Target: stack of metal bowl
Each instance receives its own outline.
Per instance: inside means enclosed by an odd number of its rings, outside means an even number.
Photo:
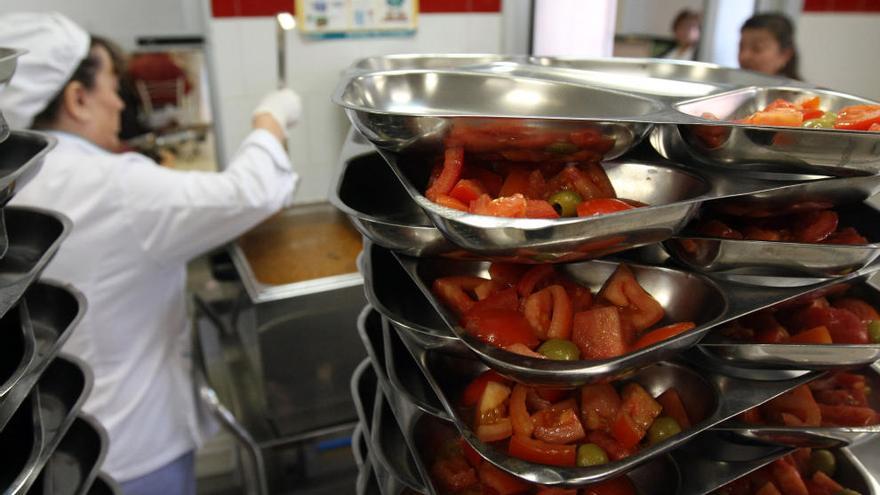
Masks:
[[[743,413],[836,371],[858,369],[866,378],[869,406],[880,408],[880,343],[852,344],[750,343],[734,340],[719,330],[737,320],[783,303],[809,300],[850,286],[868,301],[879,302],[875,260],[880,252],[877,212],[868,199],[880,190],[880,133],[758,126],[735,121],[780,98],[820,97],[824,110],[874,102],[788,80],[700,63],[634,59],[585,60],[487,55],[397,55],[361,60],[345,72],[334,97],[354,125],[343,148],[337,184],[331,200],[366,238],[359,262],[368,303],[357,324],[369,356],[351,379],[360,422],[353,449],[361,469],[357,493],[445,493],[432,466],[442,438],[457,438],[494,467],[533,486],[529,491],[579,489],[626,476],[638,494],[709,494],[803,447],[828,449],[837,465],[836,482],[862,494],[880,494],[880,485],[869,472],[880,469],[876,424],[854,427],[780,427],[740,422]],[[556,271],[594,292],[625,262],[641,286],[664,306],[668,322],[692,321],[694,329],[609,359],[552,360],[510,352],[473,337],[431,288],[436,279],[449,276],[487,276],[491,262],[556,265]],[[457,125],[478,126],[513,123],[537,134],[587,128],[610,143],[600,163],[620,196],[649,205],[602,216],[553,219],[487,217],[440,206],[422,194],[450,133]],[[481,441],[459,401],[466,385],[490,368],[514,384],[564,389],[605,382],[637,383],[655,396],[674,386],[687,410],[696,412],[690,428],[617,460],[584,467],[551,466],[512,457],[504,447]],[[694,234],[689,223],[722,204],[781,212],[794,204],[834,205],[870,242],[856,246],[713,238]],[[710,111],[723,120],[703,118]]]
[[[0,114],[0,281],[0,436],[2,450],[0,468],[0,488],[5,494],[32,493],[120,493],[114,482],[99,471],[108,443],[107,435],[98,422],[79,411],[92,387],[92,374],[85,362],[59,352],[86,311],[85,297],[71,286],[40,278],[40,274],[52,258],[72,227],[70,220],[58,213],[34,208],[4,206],[39,170],[46,154],[56,144],[53,137],[38,132],[10,130]],[[20,51],[0,48],[0,89],[14,73]]]

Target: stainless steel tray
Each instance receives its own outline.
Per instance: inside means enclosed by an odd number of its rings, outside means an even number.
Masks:
[[[372,307],[395,329],[408,332],[426,348],[438,348],[450,352],[469,355],[469,351],[449,329],[429,301],[422,295],[419,289],[390,251],[368,241],[364,241],[364,248],[359,259],[359,268],[364,277],[364,286],[366,298]]]
[[[439,400],[405,346],[395,330],[390,328],[389,324],[383,319],[382,323],[381,334],[385,350],[386,370],[393,395],[399,394],[402,399],[408,401],[419,409],[429,414],[446,419],[449,419]]]
[[[97,421],[88,416],[81,415],[76,417],[69,429],[41,472],[31,489],[31,493],[80,494],[87,493],[97,476],[107,450],[108,440],[107,434]]]
[[[355,72],[369,72],[408,69],[464,69],[470,66],[479,66],[493,62],[510,61],[525,61],[526,56],[491,54],[456,53],[454,54],[394,54],[366,57],[355,61],[347,70]]]
[[[5,207],[4,212],[10,244],[6,254],[0,261],[0,317],[17,303],[26,290],[39,275],[58,250],[61,242],[69,234],[73,223],[61,213],[29,207]]]
[[[394,412],[381,388],[377,386],[370,444],[370,452],[374,466],[381,466],[390,478],[417,492],[425,492],[424,482],[419,472],[412,454]],[[383,493],[389,493],[393,490],[383,490]],[[380,476],[380,487],[384,484]]]
[[[35,357],[17,384],[0,400],[0,430],[4,427],[21,404],[28,396],[30,392],[50,363],[60,350],[82,318],[86,310],[86,301],[84,295],[71,286],[47,280],[43,280],[33,284],[25,293],[23,299],[31,310],[27,319],[35,340]],[[11,312],[4,316],[4,320],[15,314]]]
[[[876,438],[880,430],[880,424],[861,426],[833,427],[793,427],[766,425],[757,425],[746,423],[734,418],[715,428],[721,431],[731,431],[748,438],[755,438],[770,442],[798,447],[835,448],[861,443],[872,438]],[[865,376],[871,389],[869,400],[869,405],[876,410],[880,410],[880,364],[876,363],[857,371]]]
[[[665,441],[639,451],[632,456],[600,466],[585,468],[556,467],[536,464],[512,458],[504,452],[478,440],[467,419],[463,417],[457,407],[458,397],[466,385],[487,368],[477,361],[420,349],[411,343],[407,344],[464,439],[485,458],[500,468],[519,477],[543,484],[558,486],[577,486],[612,478],[627,472],[640,465],[680,446],[701,432],[754,406],[759,405],[798,385],[805,383],[816,377],[817,373],[792,372],[787,379],[758,381],[727,377],[706,369],[692,369],[681,364],[659,363],[628,376],[627,381],[639,382],[655,397],[671,386],[675,386],[691,416],[703,418],[691,428]]]
[[[5,402],[6,396],[25,375],[36,355],[36,344],[26,302],[20,302],[0,318],[0,335],[3,339],[3,344],[0,348],[0,365],[2,369],[0,376],[3,381],[0,385],[0,408]],[[4,423],[0,421],[0,430]],[[14,411],[17,407],[17,403],[12,409]]]
[[[91,390],[92,384],[92,376],[86,364],[76,358],[65,356],[54,359],[31,393],[38,396],[40,427],[42,431],[42,441],[37,447],[39,455],[22,469],[18,476],[8,487],[9,493],[26,493],[36,480],[51,456],[74,421],[78,412]]]
[[[15,493],[15,490],[7,490],[19,480],[22,472],[35,463],[40,455],[40,448],[44,440],[44,434],[41,423],[39,399],[38,394],[32,394],[21,405],[6,425],[0,432],[0,443],[3,447],[0,451],[0,486],[4,487],[4,493]]]
[[[714,331],[699,343],[699,348],[727,364],[735,366],[745,366],[754,368],[811,369],[831,369],[866,365],[880,360],[880,344],[855,345],[851,344],[767,344],[737,341],[725,337]],[[849,279],[845,284],[859,288],[860,295],[866,297],[880,307],[880,274],[874,273]],[[809,296],[810,292],[803,295]]]
[[[535,385],[574,386],[607,379],[668,358],[697,343],[711,328],[739,317],[833,283],[825,281],[812,285],[792,287],[759,287],[711,279],[704,276],[666,268],[629,264],[641,286],[664,306],[668,321],[693,321],[697,327],[672,338],[628,354],[605,360],[558,361],[532,358],[512,353],[482,342],[469,335],[459,324],[458,317],[434,296],[430,288],[436,278],[452,275],[475,275],[487,278],[489,263],[432,259],[419,259],[397,256],[398,260],[451,330],[479,359],[497,371],[518,381]],[[561,270],[572,279],[596,292],[620,263],[601,260],[564,265]],[[862,273],[855,272],[836,281],[858,278]]]
[[[651,142],[660,154],[669,159],[686,163],[695,162],[737,170],[768,170],[786,172],[816,171],[823,173],[841,174],[854,170],[880,171],[878,165],[880,136],[876,132],[767,126],[733,123],[734,119],[741,118],[762,109],[777,98],[793,101],[804,96],[820,96],[822,109],[835,111],[845,106],[859,104],[878,104],[870,100],[829,90],[780,86],[744,88],[676,104],[675,109],[696,120],[689,124],[668,124],[658,125],[651,137]],[[721,119],[717,121],[700,118],[704,112],[712,113]]]
[[[854,227],[869,240],[869,244],[851,245],[726,239],[702,236],[685,232],[665,242],[667,250],[677,261],[692,269],[702,272],[727,272],[744,274],[757,271],[774,272],[791,276],[834,277],[865,267],[880,256],[880,211],[865,202],[837,209],[842,226]]]
[[[52,135],[31,131],[16,130],[10,132],[8,137],[0,143],[0,206],[5,205],[12,196],[23,187],[37,174],[41,167],[46,154],[56,146],[57,140]]]

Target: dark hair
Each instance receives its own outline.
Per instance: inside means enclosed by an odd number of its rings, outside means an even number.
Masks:
[[[106,49],[110,55],[113,64],[114,72],[118,75],[123,72],[124,59],[121,51],[117,45],[111,41],[99,36],[92,35],[88,54],[78,65],[69,79],[41,112],[34,117],[31,127],[37,129],[50,127],[56,120],[60,112],[63,101],[63,94],[66,87],[73,82],[79,82],[88,89],[94,88],[97,74],[101,68],[101,60],[94,52],[95,48],[100,46]]]
[[[673,21],[671,27],[672,31],[675,31],[679,24],[689,19],[693,18],[699,22],[701,17],[700,13],[687,9],[682,9],[676,16]]]
[[[747,29],[764,29],[770,32],[779,44],[781,49],[790,49],[792,54],[785,66],[781,69],[780,73],[785,76],[794,79],[801,79],[799,72],[799,58],[797,49],[794,43],[794,26],[788,17],[781,13],[765,13],[755,15],[748,19],[741,28],[741,32]]]

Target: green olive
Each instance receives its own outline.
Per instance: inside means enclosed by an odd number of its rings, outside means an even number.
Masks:
[[[577,450],[577,466],[582,467],[587,467],[605,464],[609,462],[607,455],[603,449],[594,443],[590,443],[580,445]]]
[[[580,350],[573,342],[563,339],[549,339],[541,344],[537,351],[550,359],[571,361],[578,360],[580,356]]]
[[[815,449],[811,452],[810,465],[814,471],[823,471],[828,477],[833,477],[836,471],[836,458],[829,450],[823,449]]]
[[[873,343],[880,343],[880,320],[874,320],[869,323],[868,328],[869,340]]]
[[[576,216],[577,212],[577,207],[583,200],[579,194],[573,191],[563,190],[551,195],[548,200],[551,205],[557,212],[560,216],[565,217]]]
[[[545,151],[558,154],[570,154],[578,151],[578,147],[574,144],[569,142],[555,142],[548,145],[545,149]]]
[[[649,444],[653,445],[681,432],[681,428],[675,419],[667,416],[659,416],[650,427],[648,433]]]
[[[854,490],[850,489],[844,489],[834,494],[837,495],[861,495],[860,493]]]
[[[821,117],[807,120],[803,122],[802,126],[808,128],[812,128],[827,129],[834,128],[834,125],[837,118],[837,114],[833,112],[827,112]]]

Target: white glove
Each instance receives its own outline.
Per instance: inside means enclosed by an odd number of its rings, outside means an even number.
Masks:
[[[298,94],[291,89],[287,88],[268,93],[262,99],[252,114],[269,113],[278,123],[283,129],[292,128],[298,121],[302,112],[302,108],[301,99]]]

